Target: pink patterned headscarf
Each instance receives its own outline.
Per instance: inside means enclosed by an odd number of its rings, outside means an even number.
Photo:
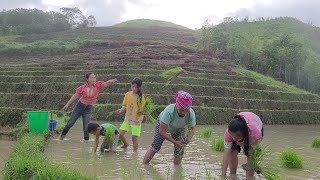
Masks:
[[[188,109],[191,108],[192,104],[192,99],[193,101],[191,94],[189,94],[189,93],[182,90],[180,90],[174,97],[174,98],[176,101],[176,105],[177,105],[182,108],[184,109]]]

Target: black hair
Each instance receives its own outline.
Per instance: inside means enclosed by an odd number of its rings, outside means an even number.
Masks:
[[[244,153],[248,158],[249,154],[249,133],[247,123],[244,118],[239,115],[236,115],[230,122],[228,126],[228,130],[235,133],[236,132],[240,131],[242,135],[244,139],[243,138],[244,146]],[[233,139],[233,143],[237,143],[234,141]]]
[[[137,84],[138,89],[137,93],[139,97],[138,98],[138,102],[137,100],[138,105],[141,104],[142,100],[142,86],[141,88],[142,84],[142,80],[140,78],[136,77],[132,79],[131,82],[132,86],[133,84]]]
[[[87,132],[90,133],[93,131],[96,131],[97,129],[100,125],[96,123],[89,123],[87,127]]]
[[[87,80],[88,80],[91,74],[95,74],[93,72],[89,72],[84,75],[84,76],[86,79]]]

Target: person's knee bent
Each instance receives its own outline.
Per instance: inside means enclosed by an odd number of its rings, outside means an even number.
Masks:
[[[145,155],[143,160],[143,164],[148,164],[154,156],[156,153],[151,147],[147,150],[147,151]]]

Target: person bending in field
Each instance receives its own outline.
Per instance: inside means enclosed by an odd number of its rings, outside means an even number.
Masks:
[[[94,152],[96,152],[99,145],[99,140],[100,136],[103,136],[104,138],[103,142],[100,147],[100,151],[103,152],[107,150],[107,151],[112,152],[116,152],[116,148],[118,144],[120,135],[117,129],[117,127],[112,124],[108,123],[105,123],[100,125],[96,123],[89,123],[87,128],[87,132],[91,134],[95,135],[95,143]]]
[[[247,158],[247,163],[250,159],[250,157],[253,151],[253,146],[258,144],[262,141],[263,137],[263,124],[260,118],[255,114],[251,112],[241,112],[235,116],[230,122],[225,132],[224,137],[224,151],[222,167],[222,177],[225,179],[228,166],[230,167],[230,175],[235,177],[236,173],[238,164],[238,154],[241,150],[243,148],[244,153]],[[243,167],[246,171],[246,177],[253,177],[255,172],[252,168],[248,167],[248,163]]]

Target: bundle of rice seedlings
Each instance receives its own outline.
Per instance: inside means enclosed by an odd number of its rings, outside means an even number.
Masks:
[[[153,111],[156,109],[155,105],[153,101],[150,97],[146,97],[145,99],[145,103],[144,112],[146,122],[152,123],[152,124],[156,123],[156,119],[152,116]]]
[[[280,169],[275,166],[270,164],[265,161],[271,155],[271,151],[265,147],[261,145],[257,145],[253,147],[252,152],[247,164],[242,165],[243,169],[246,170],[253,170],[258,174],[262,174],[266,179],[270,180],[274,180],[283,179],[281,175],[280,174]]]

